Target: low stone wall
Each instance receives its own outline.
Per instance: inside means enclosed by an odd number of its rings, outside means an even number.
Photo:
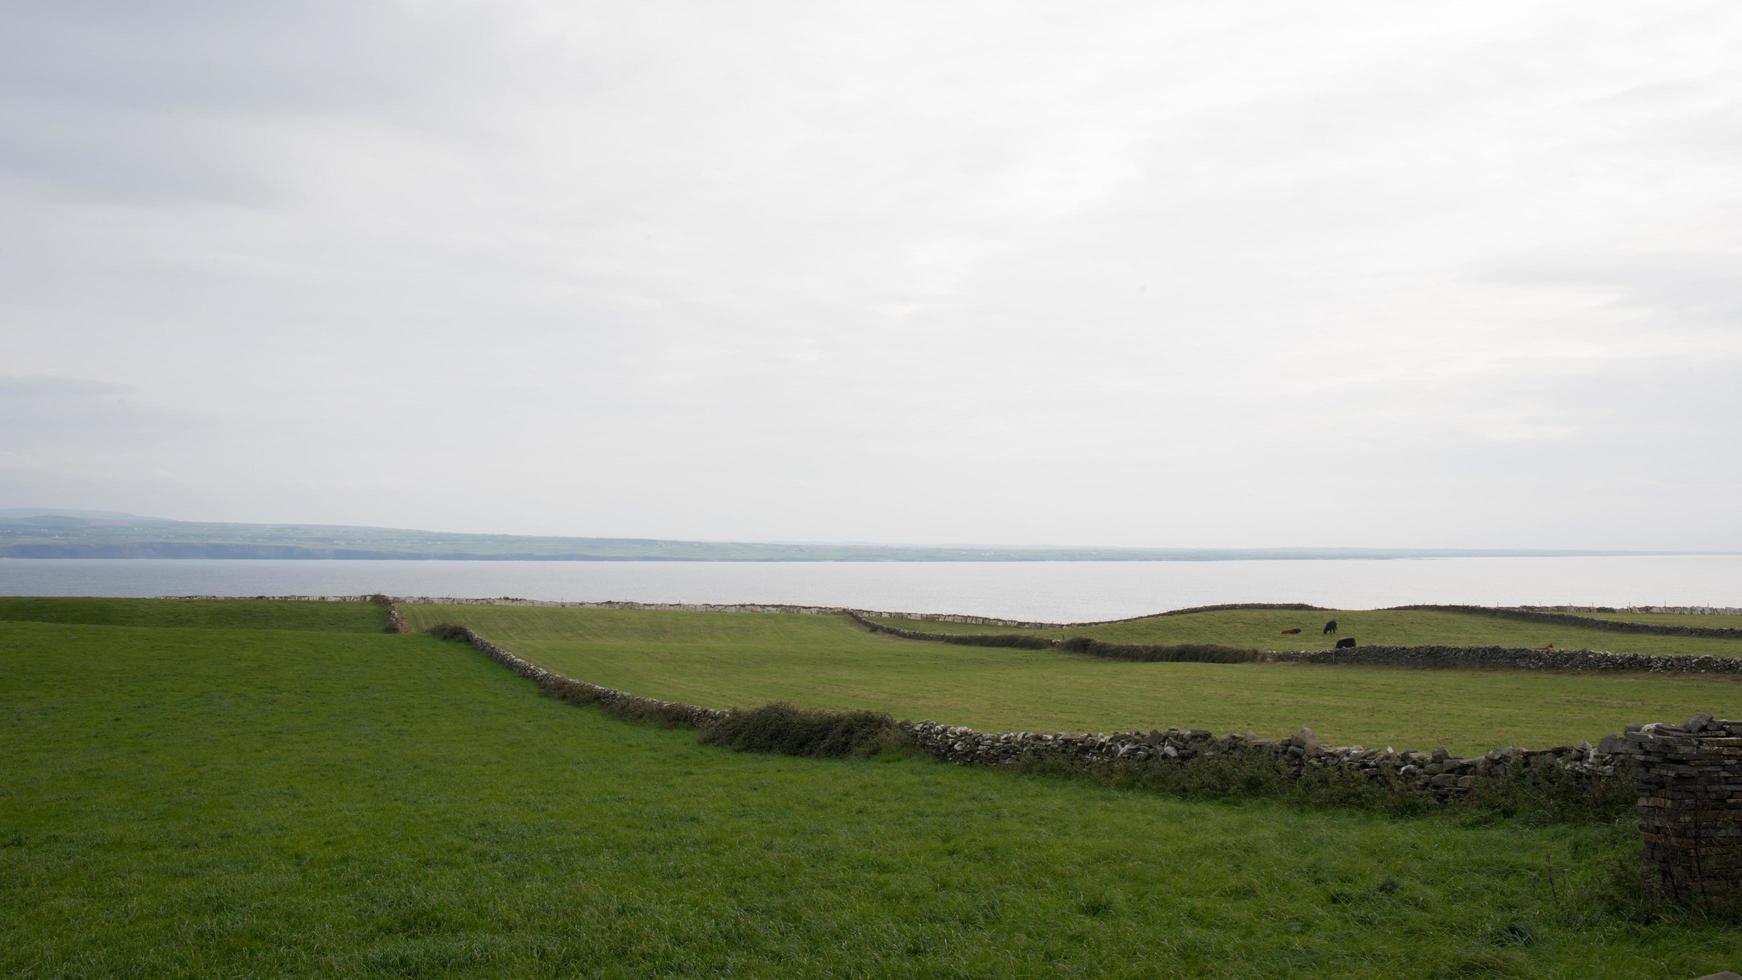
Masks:
[[[547,694],[572,703],[596,704],[623,715],[697,727],[706,727],[726,717],[730,711],[650,698],[570,678],[532,663],[463,626],[448,625],[435,627],[431,632],[443,638],[462,640],[492,660],[535,683]]]
[[[385,621],[385,632],[392,634],[403,634],[411,632],[397,600],[383,594],[371,594],[367,599],[382,608]]]
[[[1641,605],[1619,607],[1597,606],[1561,605],[1537,606],[1525,605],[1516,608],[1532,611],[1579,613],[1664,614],[1695,616],[1742,616],[1742,607],[1705,606]]]
[[[1216,737],[1210,731],[1173,729],[1109,734],[1009,732],[993,733],[929,722],[901,723],[919,747],[940,760],[966,765],[1002,767],[1044,761],[1092,771],[1120,764],[1190,764],[1215,760],[1257,759],[1279,763],[1283,771],[1298,779],[1314,771],[1335,772],[1442,803],[1469,798],[1481,782],[1554,770],[1577,781],[1593,784],[1617,779],[1618,765],[1625,769],[1628,758],[1585,745],[1534,750],[1502,748],[1474,758],[1456,758],[1443,748],[1430,752],[1323,746],[1307,728],[1284,740],[1271,740],[1236,734]]]
[[[1336,650],[1286,652],[1277,655],[1286,662],[1431,668],[1473,668],[1568,671],[1697,674],[1742,674],[1742,658],[1680,655],[1659,655],[1580,650],[1556,650],[1548,651],[1495,647],[1397,647],[1371,646]]]
[[[1671,901],[1726,913],[1742,913],[1742,720],[1717,720],[1702,714],[1679,726],[1656,724],[1630,726],[1618,746],[1637,760],[1636,773],[1639,825],[1644,842],[1642,877],[1648,893]]]
[[[1495,607],[1460,605],[1409,605],[1392,608],[1403,611],[1440,611],[1576,627],[1610,632],[1695,637],[1742,638],[1742,629],[1719,627],[1707,627],[1673,624],[1643,623],[1606,619],[1562,611],[1528,607]]]
[[[1372,646],[1310,651],[1263,651],[1192,644],[1151,646],[1107,643],[1083,637],[1060,639],[1019,635],[973,635],[925,633],[876,622],[860,614],[849,612],[850,619],[870,631],[914,640],[978,646],[1062,650],[1110,659],[1156,662],[1273,663],[1380,666],[1443,669],[1503,669],[1692,674],[1742,674],[1742,658],[1620,653],[1580,650],[1542,651],[1516,648],[1428,646],[1404,647]]]

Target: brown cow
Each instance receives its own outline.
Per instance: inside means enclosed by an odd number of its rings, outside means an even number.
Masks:
[[[1294,635],[1299,634],[1303,631],[1299,628],[1292,628],[1281,631],[1281,635]]]

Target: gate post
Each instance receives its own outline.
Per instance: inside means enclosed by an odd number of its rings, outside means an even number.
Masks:
[[[1639,826],[1644,843],[1642,877],[1647,894],[1674,902],[1722,912],[1742,909],[1742,721],[1713,719],[1700,714],[1681,726],[1662,724],[1630,726],[1624,737],[1636,762],[1635,777]]]

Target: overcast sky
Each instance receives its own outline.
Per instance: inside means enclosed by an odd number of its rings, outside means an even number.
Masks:
[[[0,16],[0,505],[115,509],[186,519],[352,523],[458,530],[686,538],[1210,546],[1314,545],[1742,548],[1742,5],[1714,2],[1206,3],[619,2],[12,2]]]

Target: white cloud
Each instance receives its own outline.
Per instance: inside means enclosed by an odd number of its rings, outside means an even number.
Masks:
[[[1734,121],[1742,13],[1728,3],[1598,4],[1562,2],[1375,9],[1368,5],[488,4],[63,5],[27,3],[0,16],[0,317],[7,371],[125,386],[135,405],[180,420],[172,464],[143,489],[38,467],[8,478],[5,504],[79,504],[190,517],[340,521],[468,529],[714,537],[1113,543],[1742,547],[1742,514],[1720,501],[1742,489],[1742,407],[1729,380],[1742,370],[1742,137]],[[0,428],[0,452],[84,423],[49,412]]]

